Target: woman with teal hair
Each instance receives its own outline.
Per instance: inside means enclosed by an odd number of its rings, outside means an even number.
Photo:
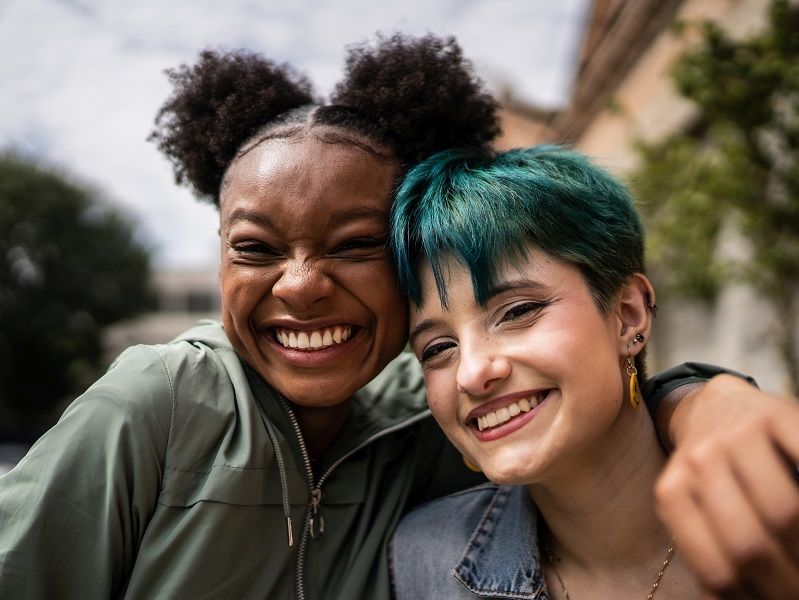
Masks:
[[[401,185],[392,213],[392,241],[401,285],[411,300],[410,344],[423,368],[430,408],[440,426],[468,462],[477,465],[492,482],[424,505],[405,517],[394,537],[392,559],[397,598],[622,598],[695,599],[701,593],[679,541],[657,516],[653,489],[667,461],[648,413],[639,407],[644,374],[643,354],[651,333],[655,293],[644,271],[644,229],[629,193],[622,184],[578,153],[550,145],[495,154],[466,150],[441,152],[413,169]],[[775,582],[758,581],[752,597],[795,597]],[[721,514],[714,526],[730,529]]]

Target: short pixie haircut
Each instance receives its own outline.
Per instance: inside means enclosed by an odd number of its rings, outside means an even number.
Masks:
[[[496,265],[503,259],[527,259],[527,242],[547,253],[579,268],[600,310],[607,313],[629,275],[644,271],[644,231],[640,217],[625,186],[607,172],[593,164],[582,154],[555,146],[537,146],[494,154],[485,150],[460,149],[441,152],[420,163],[410,171],[398,189],[392,211],[392,245],[401,286],[413,304],[420,306],[422,298],[419,270],[425,259],[431,266],[442,303],[448,306],[444,262],[450,255],[460,261],[470,272],[476,301],[482,306],[495,282]]]

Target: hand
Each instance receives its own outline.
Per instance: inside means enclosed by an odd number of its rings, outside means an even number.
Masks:
[[[669,429],[676,448],[656,485],[655,494],[658,513],[675,536],[677,547],[711,598],[739,598],[778,599],[799,598],[799,487],[794,476],[799,459],[799,404],[795,399],[758,390],[743,380],[729,375],[718,375],[706,384],[691,391],[673,409]]]

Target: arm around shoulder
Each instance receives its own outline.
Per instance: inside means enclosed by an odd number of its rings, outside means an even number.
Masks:
[[[151,348],[142,346],[127,350],[101,379],[69,406],[57,424],[38,441],[18,465],[0,479],[0,598],[97,598],[118,595],[135,560],[135,552],[157,500],[171,424],[174,401],[170,376],[159,354]]]

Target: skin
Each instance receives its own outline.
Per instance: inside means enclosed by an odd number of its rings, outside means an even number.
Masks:
[[[429,267],[423,269],[423,305],[411,313],[411,345],[423,364],[431,412],[455,445],[497,483],[526,485],[549,529],[548,543],[560,560],[558,567],[571,596],[581,598],[644,597],[651,589],[670,538],[655,514],[652,487],[666,460],[646,410],[632,409],[625,395],[625,358],[642,348],[631,341],[638,331],[648,338],[651,316],[646,307],[646,295],[655,296],[644,275],[632,276],[609,313],[600,312],[578,268],[530,247],[532,259],[518,268],[505,264],[496,290],[483,307],[475,303],[469,272],[452,259],[447,263],[449,307],[442,307]],[[685,565],[675,556],[659,587],[658,598],[697,598],[699,591]],[[496,427],[478,431],[473,418],[532,394],[541,401],[536,407]],[[548,586],[552,594],[561,588],[552,570],[546,567]]]
[[[220,218],[223,321],[234,348],[261,376],[291,401],[312,456],[321,456],[335,438],[348,413],[350,396],[378,373],[403,347],[406,331],[405,304],[397,291],[393,266],[381,246],[337,251],[345,238],[381,237],[386,231],[383,216],[333,228],[330,215],[344,207],[386,210],[399,165],[349,145],[323,143],[306,132],[297,138],[267,140],[230,165],[221,196]],[[668,395],[658,416],[659,428],[678,446],[657,490],[659,512],[671,529],[679,534],[679,547],[714,597],[732,597],[728,591],[744,582],[757,593],[737,597],[786,598],[785,591],[799,576],[799,500],[781,456],[786,455],[799,462],[795,431],[799,430],[799,409],[795,401],[756,390],[734,378],[719,378],[699,389],[679,388]],[[360,328],[360,340],[354,339],[346,356],[333,357],[330,362],[291,358],[274,344],[269,329],[274,323],[304,328],[343,322]],[[726,498],[710,492],[712,479],[694,465],[714,462],[736,470],[732,485],[741,501],[729,508]],[[734,467],[745,447],[767,448],[769,458],[759,470]],[[743,545],[718,536],[715,514],[728,514],[748,543]],[[234,235],[276,245],[276,252],[233,250]],[[757,488],[769,489],[777,481],[783,491],[765,502],[750,491]],[[271,230],[258,219],[232,219],[237,207],[273,221]],[[775,593],[758,595],[766,587]]]
[[[400,352],[406,341],[407,307],[397,290],[396,277],[385,242],[392,187],[397,174],[396,165],[355,146],[321,141],[312,131],[297,138],[269,139],[255,146],[230,167],[220,207],[222,313],[225,330],[239,355],[291,402],[312,455],[321,455],[334,439],[347,414],[350,397],[378,373]],[[351,328],[352,338],[324,349],[310,352],[286,348],[278,342],[276,331],[310,332],[338,326]]]

